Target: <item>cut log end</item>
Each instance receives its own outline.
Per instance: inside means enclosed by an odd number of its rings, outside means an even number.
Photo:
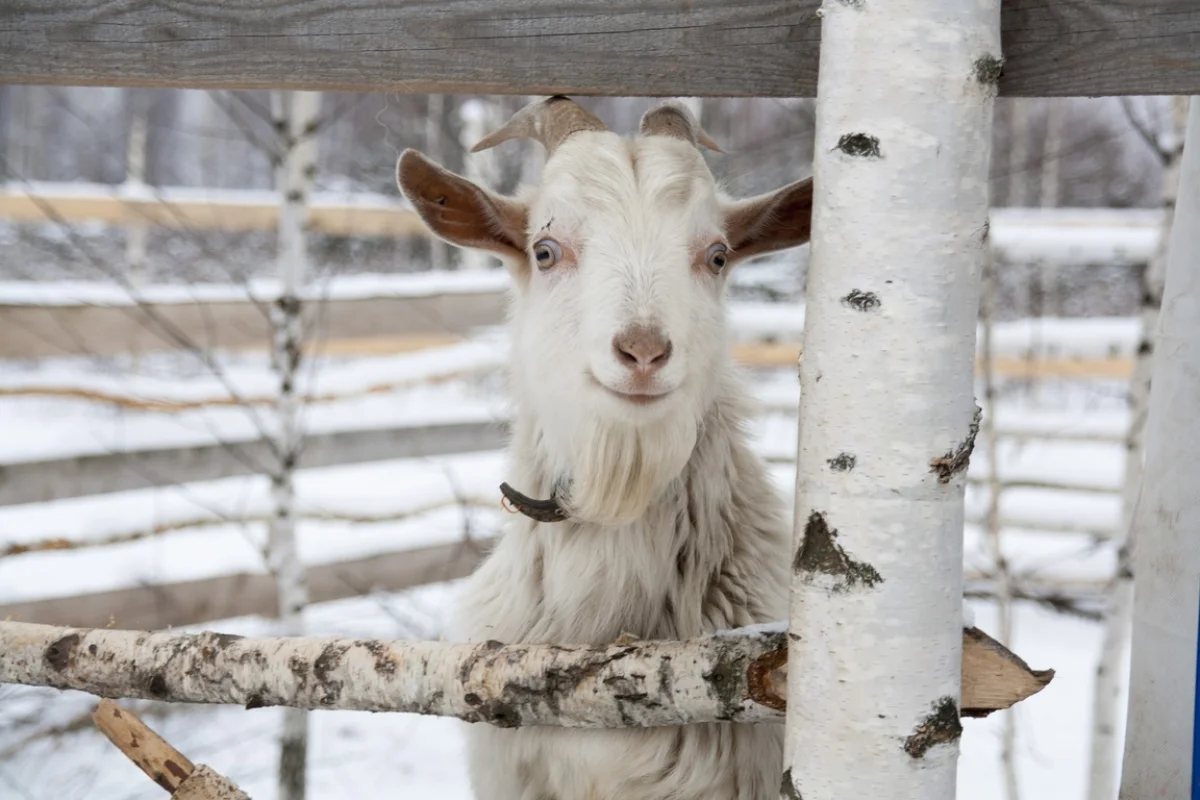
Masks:
[[[963,631],[962,716],[982,718],[997,710],[1006,709],[1044,689],[1052,680],[1055,674],[1054,670],[1034,670],[1022,659],[999,642],[976,628],[968,628]]]

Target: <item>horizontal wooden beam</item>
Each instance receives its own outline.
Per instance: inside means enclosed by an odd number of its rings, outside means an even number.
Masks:
[[[252,474],[271,474],[279,464],[268,442],[258,438],[166,448],[84,455],[66,458],[0,464],[0,506],[39,502],[172,485]],[[378,461],[499,450],[506,444],[506,425],[502,422],[459,422],[416,426],[392,426],[309,433],[306,437],[298,467],[305,469]]]
[[[271,323],[263,308],[246,298],[236,299],[105,305],[86,302],[39,305],[0,302],[0,358],[29,359],[76,355],[105,356],[184,349],[184,343],[201,350],[266,348],[271,340]],[[329,354],[324,341],[387,337],[393,345],[385,351],[364,344],[371,352],[406,352],[409,336],[436,343],[438,337],[464,336],[483,327],[499,325],[505,318],[506,294],[500,290],[484,288],[474,291],[458,291],[411,296],[381,294],[307,302],[302,317],[317,350]]]
[[[143,225],[179,231],[273,231],[277,225],[281,198],[278,191],[246,189],[222,190],[188,187],[159,187],[85,183],[31,182],[0,185],[0,219],[21,223],[89,221],[120,227]],[[333,236],[378,237],[426,236],[428,231],[415,212],[396,197],[379,194],[313,193],[306,217],[311,230]]]
[[[259,0],[202,0],[165,4],[128,0],[18,0],[0,5],[0,82],[217,88],[273,88],[369,91],[668,96],[814,96],[820,35],[819,0],[610,0],[601,4],[579,0],[462,0],[434,3],[411,0],[315,0],[303,3],[263,3]],[[1005,0],[1002,19],[1005,66],[999,89],[1009,96],[1072,96],[1200,93],[1200,7],[1192,0]]]
[[[273,576],[263,573],[238,573],[159,585],[151,585],[0,605],[0,618],[53,625],[102,628],[113,624],[127,629],[159,630],[245,616],[273,617],[277,611],[277,593]],[[323,603],[365,595],[375,591],[397,592],[416,587],[465,577],[474,570],[493,541],[462,541],[311,566],[305,571],[311,603]]]

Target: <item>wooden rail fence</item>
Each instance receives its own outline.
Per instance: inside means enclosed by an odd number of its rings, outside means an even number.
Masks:
[[[794,97],[815,95],[820,33],[819,0],[611,0],[602,4],[549,0],[465,0],[449,3],[324,0],[300,4],[263,4],[257,0],[193,0],[187,3],[155,4],[132,0],[72,0],[52,3],[21,2],[0,4],[0,83],[32,83],[464,93]],[[1190,0],[1074,0],[1005,0],[1002,18],[1004,65],[999,91],[1008,96],[1081,96],[1141,94],[1200,94],[1200,7]]]

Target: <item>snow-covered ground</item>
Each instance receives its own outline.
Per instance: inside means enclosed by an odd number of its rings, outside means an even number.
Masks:
[[[0,548],[57,538],[80,544],[156,528],[179,528],[120,544],[0,557],[0,604],[241,572],[262,572],[263,524],[237,522],[266,513],[269,488],[260,476],[0,508]],[[1062,382],[1030,390],[1023,384],[1004,385],[995,414],[1001,428],[1026,432],[999,444],[1000,477],[1009,482],[1072,484],[1071,492],[1026,485],[1006,490],[1001,500],[1006,552],[1016,571],[1044,580],[1094,583],[1109,576],[1114,560],[1112,546],[1085,532],[1110,530],[1116,522],[1124,450],[1115,439],[1127,424],[1121,384]],[[477,538],[494,534],[502,520],[496,487],[505,475],[501,453],[476,453],[308,470],[299,475],[301,558],[312,565],[453,541],[463,536],[465,516]],[[211,377],[171,359],[149,359],[137,376],[76,361],[44,362],[36,370],[0,371],[0,464],[143,446],[183,446],[256,434],[243,409],[227,406],[170,413],[124,409],[73,397],[4,396],[3,389],[33,386],[73,387],[156,400],[212,399],[224,391]],[[465,419],[499,419],[507,413],[500,380],[492,373],[506,353],[502,338],[486,338],[435,353],[328,362],[307,381],[304,392],[356,396],[314,403],[305,413],[310,427],[320,430]],[[458,722],[400,715],[315,712],[310,796],[316,799],[368,797],[468,799]],[[1054,667],[1058,675],[1045,691],[1017,707],[1022,800],[1083,798],[1092,682],[1101,634],[1097,623],[1019,603],[1014,649],[1035,668]],[[0,798],[150,798],[162,793],[91,729],[42,738],[37,731],[70,723],[90,707],[90,697],[0,687]],[[274,797],[276,709],[173,709],[146,718],[189,756],[230,775],[259,800]],[[312,607],[306,618],[312,634],[437,638],[456,586],[441,584],[397,594],[380,594]],[[1132,352],[1135,328],[1132,320],[1042,321],[1012,323],[997,334],[998,346],[1018,354],[1042,341],[1057,343],[1060,357],[1101,358]],[[785,495],[794,482],[795,417],[782,409],[798,397],[793,370],[755,373],[753,390],[771,411],[755,421],[751,431]],[[959,796],[973,800],[1000,799],[999,718],[965,722]],[[766,315],[744,304],[741,329],[792,341],[803,320],[793,305],[777,305]],[[245,396],[269,395],[274,382],[258,357],[244,356],[223,361],[231,383]],[[980,528],[967,525],[965,566],[985,571],[991,564]],[[266,621],[251,618],[207,623],[201,627],[239,633],[266,632]],[[987,489],[976,483],[968,489],[968,521],[982,517]],[[995,630],[992,604],[973,601],[979,627]],[[1107,441],[1049,441],[1036,434],[1101,434]],[[986,478],[986,447],[979,443],[970,476]],[[363,524],[329,517],[384,518]]]

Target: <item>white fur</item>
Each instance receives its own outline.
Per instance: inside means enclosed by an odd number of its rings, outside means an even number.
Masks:
[[[742,431],[746,405],[727,351],[723,304],[724,278],[703,271],[703,251],[722,235],[724,203],[699,153],[688,143],[660,136],[625,140],[605,131],[573,135],[548,161],[540,186],[529,193],[529,244],[548,234],[569,247],[576,261],[545,271],[514,264],[517,281],[510,322],[514,344],[511,377],[516,410],[509,482],[523,493],[546,498],[559,478],[570,477],[570,521],[544,525],[516,516],[481,569],[467,580],[451,635],[461,640],[573,644],[607,643],[625,632],[644,638],[679,638],[785,618],[789,530],[782,502]],[[778,796],[782,759],[782,726],[713,724],[641,730],[498,729],[481,723],[468,729],[470,775],[479,800],[764,800]],[[612,337],[632,324],[656,326],[674,346],[670,361],[653,377],[653,389],[666,395],[652,404],[635,405],[613,393],[627,390],[630,372],[613,353]]]

